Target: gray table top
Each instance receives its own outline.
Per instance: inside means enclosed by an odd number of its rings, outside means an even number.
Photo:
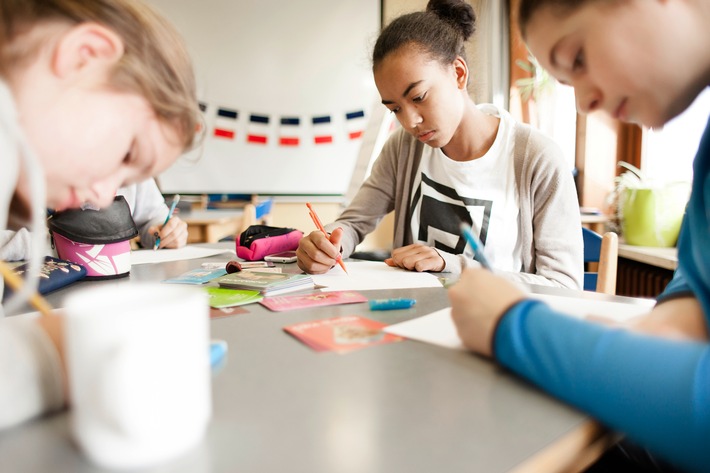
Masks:
[[[150,471],[171,472],[408,472],[504,472],[512,469],[589,421],[587,417],[521,381],[493,363],[472,354],[412,341],[376,346],[343,355],[316,352],[284,333],[284,325],[341,315],[360,315],[392,324],[430,313],[448,305],[447,291],[443,288],[361,291],[367,297],[415,297],[418,304],[409,310],[370,312],[366,303],[315,308],[276,313],[256,304],[245,306],[247,313],[211,320],[212,337],[227,340],[229,351],[226,364],[213,376],[213,417],[203,444],[184,456]],[[69,433],[69,415],[65,412],[0,432],[0,470],[10,472],[92,472],[103,471],[85,459],[72,442]],[[207,261],[225,261],[224,255],[204,259],[134,266],[128,279],[98,282],[82,282],[51,294],[48,300],[60,308],[65,295],[83,284],[124,284],[128,281],[160,280],[181,274]]]

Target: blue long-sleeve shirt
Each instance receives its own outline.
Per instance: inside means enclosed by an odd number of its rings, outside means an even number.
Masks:
[[[607,327],[566,316],[551,309],[540,301],[525,300],[511,308],[500,321],[494,337],[494,355],[500,363],[561,399],[588,413],[610,428],[624,433],[632,440],[679,467],[693,471],[710,471],[710,342],[699,343],[674,341]],[[679,238],[679,265],[673,280],[658,299],[662,300],[686,294],[696,297],[702,308],[706,324],[710,328],[710,120],[704,132],[694,163],[694,180],[686,214]]]

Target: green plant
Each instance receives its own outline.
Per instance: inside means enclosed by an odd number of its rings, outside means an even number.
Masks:
[[[614,178],[614,187],[607,198],[607,204],[609,207],[612,218],[608,223],[609,229],[621,235],[621,199],[626,189],[636,189],[644,187],[648,185],[648,179],[640,169],[624,161],[620,161],[617,165],[627,170]]]
[[[528,54],[528,62],[520,59],[516,60],[517,66],[531,74],[531,76],[518,79],[515,84],[519,91],[522,101],[526,102],[532,98],[536,102],[542,96],[553,91],[555,84],[555,79],[543,68],[539,64],[535,57],[530,54]]]

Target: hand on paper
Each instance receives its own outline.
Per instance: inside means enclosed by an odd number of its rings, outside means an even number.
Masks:
[[[186,246],[188,235],[187,224],[177,216],[172,216],[162,228],[155,226],[150,228],[150,234],[154,234],[155,232],[159,232],[160,238],[160,243],[159,248],[180,248]]]
[[[437,251],[432,247],[420,244],[412,244],[393,250],[391,258],[386,259],[385,263],[391,266],[399,267],[404,269],[422,272],[426,271],[439,272],[444,270],[445,266],[445,261]]]
[[[330,240],[320,231],[316,230],[301,239],[296,253],[298,258],[297,265],[305,272],[311,274],[322,274],[327,272],[337,264],[337,259],[340,255],[341,248],[340,243],[343,233],[342,228],[336,228],[330,235]]]
[[[620,324],[613,319],[597,315],[589,316],[587,320],[614,326],[621,326],[633,331],[650,335],[658,336],[670,339],[704,341],[708,340],[708,332],[700,304],[694,297],[683,297],[667,301],[658,305],[647,315],[634,318],[625,323]]]
[[[485,356],[492,357],[492,341],[497,323],[504,312],[517,302],[525,298],[525,294],[515,286],[506,280],[484,269],[467,269],[462,272],[461,277],[449,290],[449,296],[452,308],[452,318],[460,337],[467,348]]]

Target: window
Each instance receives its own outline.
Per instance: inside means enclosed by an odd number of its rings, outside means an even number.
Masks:
[[[649,178],[667,182],[692,180],[692,163],[710,114],[710,89],[706,89],[686,111],[669,122],[660,130],[645,129],[643,135],[642,154],[641,159],[642,169]]]

